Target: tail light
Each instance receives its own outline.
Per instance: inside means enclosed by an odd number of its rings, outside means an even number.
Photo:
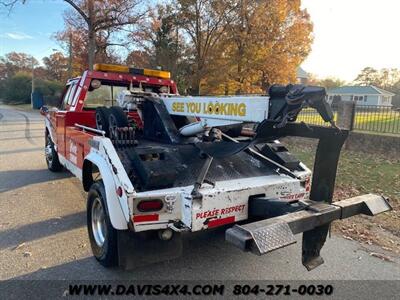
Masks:
[[[155,199],[153,200],[144,200],[139,202],[137,206],[138,210],[141,212],[152,212],[161,210],[163,207],[163,202],[159,199]]]
[[[312,178],[308,177],[302,182],[302,186],[305,188],[306,192],[309,192],[311,188],[311,179]]]

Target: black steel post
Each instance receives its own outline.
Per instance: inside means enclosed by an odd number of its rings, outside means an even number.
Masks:
[[[310,200],[332,203],[337,168],[341,149],[348,136],[349,131],[325,127],[295,123],[291,123],[282,128],[276,128],[274,122],[265,121],[258,127],[255,142],[262,142],[286,136],[295,136],[319,139],[315,157],[312,185],[310,193]],[[320,251],[324,244],[328,233],[330,224],[326,224],[309,231],[303,232],[302,257],[302,264],[309,270],[313,269],[323,263],[323,259],[320,255]]]

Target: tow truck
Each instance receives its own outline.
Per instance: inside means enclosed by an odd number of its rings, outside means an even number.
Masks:
[[[337,166],[341,148],[348,135],[348,130],[336,126],[331,108],[325,100],[325,88],[297,85],[271,86],[268,95],[214,96],[181,96],[168,71],[135,68],[121,65],[96,64],[93,71],[85,71],[82,76],[68,80],[59,107],[54,108],[42,107],[41,114],[45,116],[45,158],[50,171],[68,170],[81,180],[83,188],[87,193],[87,228],[93,255],[105,267],[119,266],[128,269],[179,257],[182,253],[182,235],[225,225],[225,240],[242,250],[261,255],[295,243],[295,234],[302,233],[302,263],[309,271],[323,263],[320,251],[326,239],[332,221],[347,218],[358,214],[375,215],[391,209],[387,198],[380,195],[368,194],[332,203]],[[313,173],[282,144],[279,139],[287,136],[300,136],[318,140]],[[299,112],[305,107],[313,107],[330,126],[318,126],[295,122]]]

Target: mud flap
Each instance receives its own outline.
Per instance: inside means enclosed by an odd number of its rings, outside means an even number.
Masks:
[[[118,231],[118,259],[120,267],[126,270],[130,270],[139,267],[174,259],[179,258],[182,254],[182,239],[181,234],[174,233],[172,239],[166,241],[160,240],[154,232],[150,232],[150,234],[140,234],[127,231]]]
[[[351,198],[330,204],[316,201],[305,201],[309,205],[303,210],[256,222],[244,225],[236,225],[226,231],[226,240],[244,251],[251,251],[258,255],[262,255],[278,249],[295,243],[294,234],[303,233],[303,250],[309,250],[309,252],[303,254],[303,263],[309,271],[323,263],[323,259],[320,257],[319,252],[326,238],[330,223],[335,220],[347,218],[359,214],[363,214],[371,216],[391,210],[391,207],[385,197],[372,194],[367,194],[360,196]]]

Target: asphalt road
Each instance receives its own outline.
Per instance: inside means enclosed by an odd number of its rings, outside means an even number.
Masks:
[[[44,123],[42,117],[36,112],[19,111],[0,105],[0,279],[175,279],[207,279],[224,280],[281,279],[400,279],[400,258],[376,248],[366,248],[358,243],[335,236],[328,240],[321,253],[326,263],[309,273],[301,264],[301,244],[299,243],[261,257],[242,252],[224,241],[224,229],[184,235],[184,255],[179,259],[142,268],[130,272],[116,269],[106,269],[100,266],[92,256],[87,236],[85,211],[86,197],[79,181],[67,172],[55,173],[48,171],[45,163],[43,147],[44,141],[43,133]],[[392,256],[394,262],[389,262],[370,255],[372,251]]]

